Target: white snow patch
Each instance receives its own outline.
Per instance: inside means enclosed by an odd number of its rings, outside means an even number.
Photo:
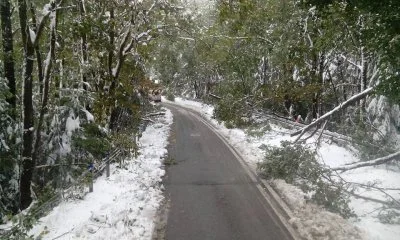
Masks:
[[[42,15],[45,15],[50,14],[51,10],[51,6],[48,2],[47,4],[45,4],[42,10]]]
[[[285,198],[284,200],[291,206],[294,216],[288,221],[295,228],[302,238],[311,240],[318,239],[333,239],[337,240],[360,239],[365,239],[364,232],[358,228],[351,225],[348,221],[337,215],[326,211],[319,206],[310,203],[306,203],[305,198],[305,194],[300,190],[292,185],[288,184],[282,180],[274,180],[273,183],[280,193]]]
[[[29,30],[29,34],[31,43],[34,43],[36,39],[36,34],[30,27]]]
[[[88,110],[84,109],[81,110],[86,114],[86,118],[89,122],[93,122],[94,121],[94,117]]]
[[[66,129],[68,136],[71,136],[73,131],[74,131],[80,127],[80,122],[79,117],[74,118],[74,117],[75,116],[71,115],[67,118],[66,123]]]

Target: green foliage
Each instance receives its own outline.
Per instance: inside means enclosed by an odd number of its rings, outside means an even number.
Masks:
[[[234,99],[229,97],[230,96],[226,96],[223,100],[219,101],[214,110],[214,117],[218,119],[219,120],[224,121],[227,128],[242,127],[249,125],[251,122],[251,120],[247,114],[246,109],[246,105],[244,102],[240,101],[235,101],[233,102]]]
[[[258,167],[264,177],[284,179],[287,182],[293,184],[298,177],[304,177],[312,173],[312,178],[314,179],[321,174],[321,169],[319,169],[319,165],[315,158],[314,153],[308,149],[299,144],[293,144],[289,142],[282,142],[282,147],[273,147],[267,151],[264,162],[259,164]]]
[[[122,131],[114,133],[113,133],[111,138],[112,140],[113,146],[118,149],[122,149],[125,153],[133,152],[137,153],[139,149],[138,150],[138,145],[136,144],[135,137],[130,131]]]
[[[19,128],[16,124],[14,120],[10,117],[11,113],[10,105],[7,103],[6,99],[9,95],[8,88],[5,79],[0,75],[0,224],[8,218],[7,215],[18,213],[18,204],[17,206],[18,198],[18,177],[16,169],[17,161],[16,162],[19,144],[15,144],[15,140],[18,135]]]
[[[281,142],[282,147],[275,147],[267,148],[267,151],[264,162],[258,164],[258,169],[263,177],[270,179],[273,178],[283,179],[287,182],[298,186],[306,193],[311,195],[311,200],[316,203],[323,206],[328,210],[339,214],[346,218],[354,216],[354,214],[348,205],[349,201],[348,196],[344,194],[344,186],[342,183],[333,181],[327,181],[331,176],[330,171],[322,167],[316,158],[314,152],[300,144],[295,144],[285,141]]]
[[[169,91],[166,96],[167,100],[171,101],[175,101],[175,95],[170,91]]]
[[[352,138],[353,147],[358,150],[359,158],[365,161],[374,159],[388,155],[395,152],[395,146],[390,137],[390,132],[389,135],[384,135],[377,127],[376,123],[371,122],[372,118],[369,113],[366,117],[364,113],[363,113],[353,107],[350,107],[348,113],[339,117],[340,119],[336,121],[331,123],[330,129],[348,136]]]
[[[387,155],[395,152],[395,149],[389,138],[383,137],[379,135],[381,134],[377,130],[366,124],[360,124],[356,126],[351,135],[354,142],[354,146],[359,150],[360,155],[359,157],[365,161],[375,159],[380,157],[387,156]],[[373,135],[380,136],[378,139]],[[347,131],[351,131],[350,129]]]
[[[267,123],[261,123],[259,124],[253,124],[249,127],[246,129],[246,133],[250,136],[255,137],[262,137],[265,133],[266,132],[271,130],[271,126]]]
[[[91,154],[94,158],[99,159],[106,156],[107,152],[111,151],[111,143],[110,139],[106,133],[101,129],[100,129],[98,125],[94,123],[87,123],[82,125],[82,135],[74,135],[72,139],[74,148],[75,148],[79,151],[83,151]]]
[[[384,72],[383,74],[382,81],[377,88],[377,92],[386,96],[394,103],[399,104],[400,102],[400,74],[398,70],[400,69],[400,64],[399,67],[396,72],[396,69],[393,69],[389,72]],[[400,48],[399,51],[400,53]]]

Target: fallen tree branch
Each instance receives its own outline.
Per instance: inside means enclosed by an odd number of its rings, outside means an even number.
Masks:
[[[334,171],[342,171],[342,172],[354,169],[363,167],[380,165],[396,159],[396,158],[400,157],[400,151],[397,152],[383,157],[372,160],[361,162],[357,162],[353,164],[339,167],[333,168],[331,169]]]
[[[371,87],[358,94],[353,96],[344,102],[341,103],[341,104],[325,114],[313,122],[301,129],[291,134],[292,138],[294,136],[299,135],[295,141],[295,142],[299,140],[304,134],[307,131],[311,128],[320,123],[327,120],[327,119],[335,113],[347,107],[354,102],[364,98],[370,94],[371,94],[375,87]]]
[[[393,205],[389,202],[382,200],[381,200],[374,198],[363,196],[350,191],[345,190],[345,192],[346,192],[351,195],[357,198],[362,199],[369,201],[376,202],[374,203],[379,203],[387,206],[391,206]]]
[[[364,184],[362,183],[348,182],[345,180],[339,175],[338,177],[344,182],[349,185],[353,185],[366,189],[373,189],[379,191],[387,197],[391,199],[391,202],[369,197],[363,196],[359,194],[357,194],[352,191],[344,190],[346,192],[351,195],[352,195],[357,198],[360,198],[365,200],[383,204],[384,205],[400,209],[400,204],[399,200],[395,199],[393,196],[386,192],[386,190],[398,190],[400,189],[390,188],[384,188],[378,187],[374,185]]]
[[[70,233],[75,229],[73,227],[72,229],[54,238],[51,240],[55,240],[60,238]]]
[[[78,166],[83,165],[87,166],[89,164],[87,163],[74,163],[72,164],[51,164],[41,165],[35,166],[36,169],[45,168],[52,167],[67,166]]]
[[[219,100],[223,98],[222,97],[215,95],[211,93],[208,94],[208,95]]]
[[[150,113],[144,116],[144,118],[153,117],[151,116],[156,116],[165,115],[165,112],[156,112],[154,113]]]
[[[321,127],[321,131],[317,139],[317,145],[319,145],[320,141],[321,138],[326,127],[328,121],[326,120],[322,128]]]
[[[315,135],[315,133],[317,133],[320,127],[318,124],[315,129],[309,136],[302,140],[305,141],[306,141]]]
[[[154,121],[148,118],[142,118],[143,121],[148,121],[152,123],[156,123]]]
[[[365,184],[359,183],[351,183],[349,184],[357,185],[364,188],[368,189],[368,188],[376,190],[380,192],[392,200],[393,204],[394,202],[400,209],[400,204],[399,200],[398,200],[388,193],[386,191],[387,189],[382,188],[372,185]]]

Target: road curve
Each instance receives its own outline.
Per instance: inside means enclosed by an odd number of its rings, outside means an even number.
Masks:
[[[166,196],[170,204],[164,238],[168,240],[243,240],[288,240],[293,238],[272,209],[258,189],[255,182],[249,177],[245,170],[224,142],[206,125],[195,115],[189,111],[171,104],[163,104],[171,110],[174,116],[174,122],[169,153],[170,157],[169,161],[170,165],[166,169],[166,175],[164,182],[166,189]]]

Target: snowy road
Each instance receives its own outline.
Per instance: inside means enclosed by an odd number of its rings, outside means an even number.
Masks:
[[[225,240],[244,239],[248,240],[255,239],[293,239],[290,234],[262,195],[258,188],[258,183],[251,179],[236,157],[221,139],[193,113],[177,106],[166,104],[171,110],[174,116],[174,121],[170,152],[170,160],[171,164],[166,170],[165,184],[167,197],[170,201],[170,206],[165,234],[166,240],[181,240],[211,239]]]

